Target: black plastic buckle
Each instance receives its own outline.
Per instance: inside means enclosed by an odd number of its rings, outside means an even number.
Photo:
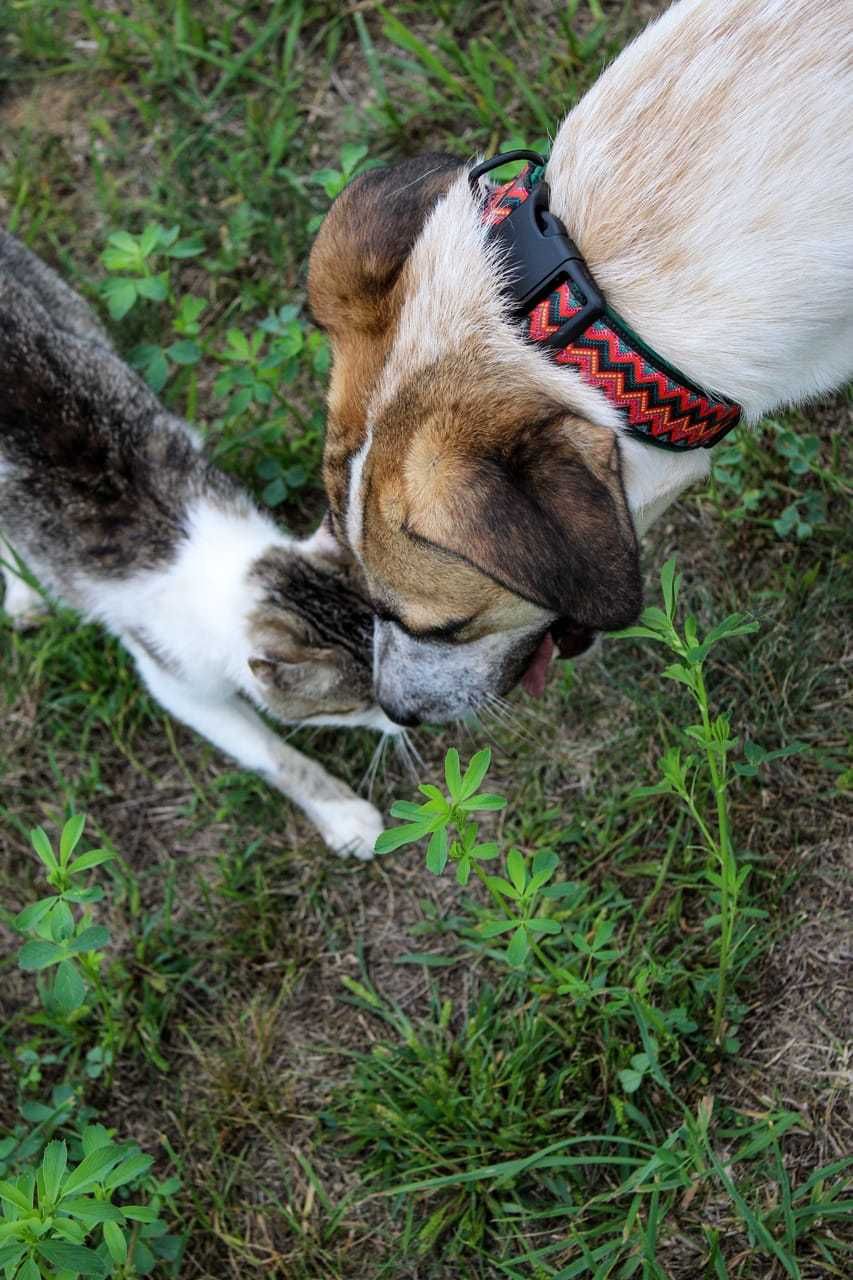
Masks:
[[[517,149],[504,153],[499,153],[475,166],[469,173],[469,183],[472,191],[475,196],[479,195],[478,183],[480,178],[492,170],[512,162],[523,159],[532,162],[538,167],[545,167],[546,159],[538,153],[527,149]]]
[[[492,227],[490,233],[504,248],[509,277],[507,286],[514,300],[514,312],[519,318],[528,314],[536,304],[553,292],[562,283],[569,281],[582,299],[582,309],[547,339],[545,345],[561,349],[578,338],[583,332],[603,316],[606,310],[606,301],[590,272],[578,248],[570,238],[563,223],[549,209],[550,189],[543,180],[533,188],[528,198],[499,223]],[[516,159],[527,159],[544,166],[544,159],[533,151],[515,151],[496,156],[471,170],[469,179],[476,194],[478,179],[490,169]]]

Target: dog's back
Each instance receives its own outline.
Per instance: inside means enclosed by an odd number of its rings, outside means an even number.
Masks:
[[[629,45],[574,108],[557,134],[548,167],[553,209],[565,221],[608,299],[650,346],[705,387],[726,392],[754,418],[786,404],[833,389],[850,376],[853,362],[853,26],[849,0],[680,0]]]

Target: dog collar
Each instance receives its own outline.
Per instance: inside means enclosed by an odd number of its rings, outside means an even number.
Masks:
[[[511,160],[526,159],[529,163],[519,175],[489,192],[481,216],[502,244],[512,273],[509,286],[526,341],[546,346],[557,364],[575,367],[585,381],[600,389],[620,412],[630,434],[657,447],[679,451],[713,447],[739,423],[742,408],[733,401],[705,392],[649,348],[607,303],[564,225],[548,208],[550,190],[544,179],[545,159],[532,151],[518,151],[500,154],[472,169],[469,178],[474,195],[480,197],[478,181],[484,173]]]

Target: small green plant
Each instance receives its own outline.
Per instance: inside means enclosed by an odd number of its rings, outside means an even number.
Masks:
[[[660,757],[661,778],[657,783],[635,789],[634,798],[669,794],[678,799],[700,832],[709,858],[704,873],[709,883],[715,909],[705,921],[704,929],[718,933],[718,965],[714,985],[713,1040],[719,1046],[723,1045],[727,993],[737,950],[751,931],[755,920],[767,917],[762,909],[741,903],[743,889],[751,870],[749,863],[739,863],[732,835],[729,804],[730,758],[739,746],[739,739],[733,735],[730,718],[724,714],[713,716],[703,672],[708,656],[721,641],[756,633],[759,623],[744,613],[731,614],[700,637],[695,616],[688,614],[679,630],[677,614],[681,577],[672,558],[660,570],[664,609],[654,605],[645,609],[637,625],[620,633],[624,638],[639,638],[663,644],[678,659],[663,669],[663,676],[688,688],[700,719],[682,728],[688,751],[679,745],[670,746]],[[764,761],[801,751],[803,744],[795,743],[771,754],[754,744],[746,744],[746,764],[734,767],[742,776],[751,776]],[[708,808],[702,807],[705,795],[711,800]]]
[[[505,797],[477,791],[490,766],[491,753],[488,748],[477,752],[462,775],[458,753],[454,747],[447,752],[444,769],[448,795],[429,783],[418,788],[428,799],[421,805],[398,801],[391,809],[392,816],[408,819],[406,825],[384,832],[376,841],[376,852],[386,853],[429,836],[425,862],[430,871],[440,876],[449,861],[455,865],[457,883],[465,886],[473,872],[487,888],[498,911],[493,918],[481,920],[477,934],[484,940],[512,932],[504,957],[510,966],[521,965],[541,934],[561,934],[561,924],[539,912],[541,892],[552,877],[560,860],[551,850],[541,850],[529,861],[518,848],[510,849],[505,860],[506,877],[488,874],[482,864],[498,857],[499,849],[495,842],[480,843],[478,824],[470,817],[473,813],[500,810],[506,805]]]
[[[319,330],[306,331],[296,306],[287,304],[262,320],[248,337],[236,327],[227,331],[225,347],[211,353],[224,367],[214,385],[214,394],[227,402],[221,428],[224,434],[214,453],[220,459],[253,438],[278,447],[277,452],[260,457],[255,464],[255,475],[262,484],[261,499],[272,508],[279,505],[307,484],[318,463],[323,422],[318,413],[306,418],[289,390],[306,364],[318,378],[326,374],[330,360],[326,338]],[[286,429],[290,422],[296,422],[299,433],[297,442],[288,443]],[[236,433],[235,427],[247,421],[253,425]]]
[[[140,1276],[179,1258],[182,1241],[168,1234],[158,1212],[180,1185],[174,1178],[160,1183],[150,1175],[153,1159],[132,1142],[119,1142],[83,1101],[88,1083],[100,1077],[109,1089],[121,1039],[116,1010],[121,1008],[121,992],[110,988],[110,979],[124,971],[106,970],[104,950],[111,938],[107,929],[93,920],[91,908],[105,897],[102,886],[88,883],[90,872],[116,856],[103,847],[78,852],[86,817],[80,813],[65,821],[56,850],[41,826],[31,831],[30,840],[53,892],[23,908],[10,922],[26,940],[15,956],[20,970],[35,974],[42,1010],[26,1019],[41,1029],[41,1039],[16,1048],[20,1122],[0,1138],[0,1267],[6,1280],[68,1280],[74,1276]],[[46,1102],[26,1096],[60,1072]]]
[[[197,237],[179,239],[180,228],[176,225],[168,229],[157,223],[149,223],[138,236],[122,229],[108,235],[108,247],[102,255],[102,262],[111,273],[123,273],[107,280],[101,288],[112,319],[121,320],[142,298],[161,303],[168,298],[171,284],[168,261],[196,256],[202,252],[204,246]],[[162,258],[167,260],[167,266],[160,265]]]
[[[53,1139],[44,1148],[40,1162],[0,1180],[3,1217],[0,1221],[0,1265],[7,1280],[69,1280],[74,1276],[117,1277],[126,1278],[150,1274],[160,1260],[173,1263],[180,1256],[181,1238],[168,1235],[165,1222],[158,1216],[164,1200],[178,1188],[175,1179],[159,1186],[147,1176],[153,1161],[133,1143],[116,1143],[109,1130],[98,1124],[88,1124],[74,1143],[80,1158],[70,1161],[67,1142]],[[127,1195],[139,1194],[146,1182],[155,1188],[148,1203],[126,1200]]]
[[[143,299],[164,305],[169,341],[139,343],[128,354],[129,363],[140,371],[151,389],[159,393],[181,369],[185,377],[175,385],[185,391],[185,413],[191,420],[197,414],[198,366],[205,356],[222,367],[213,385],[213,396],[223,402],[222,415],[212,425],[215,456],[221,461],[250,445],[263,445],[267,451],[254,462],[254,474],[261,487],[261,499],[270,507],[278,506],[305,487],[316,472],[321,449],[323,417],[320,409],[305,411],[293,391],[301,372],[321,380],[328,372],[330,356],[325,334],[304,324],[298,305],[284,304],[254,325],[249,333],[233,325],[221,337],[204,334],[201,317],[208,304],[204,298],[191,294],[177,296],[169,262],[201,254],[204,245],[198,237],[179,239],[179,228],[149,224],[139,237],[123,230],[110,235],[102,261],[109,271],[123,273],[106,280],[101,290],[113,319],[122,320]],[[249,234],[243,217],[234,234]]]
[[[753,438],[745,438],[732,445],[725,445],[717,451],[713,461],[711,496],[721,516],[733,523],[750,522],[768,527],[781,539],[795,538],[799,543],[809,539],[829,522],[829,498],[834,495],[849,497],[849,488],[836,469],[824,466],[821,457],[821,441],[817,435],[768,419],[764,425],[776,473],[770,476],[765,469],[755,484],[756,461],[761,449]],[[803,490],[803,481],[807,477],[813,486]]]
[[[175,367],[196,365],[202,357],[202,350],[197,341],[200,331],[199,318],[206,304],[204,299],[188,295],[177,299],[171,269],[173,262],[197,256],[203,251],[203,242],[197,237],[180,238],[180,228],[176,225],[168,229],[157,223],[149,223],[138,236],[123,229],[110,234],[101,261],[112,274],[102,285],[101,292],[112,318],[117,321],[122,320],[143,300],[161,304],[168,303],[173,313],[174,340],[166,346],[154,343],[142,343],[133,348],[128,357],[130,364],[140,371],[154,391],[161,392]]]
[[[115,857],[112,852],[99,847],[74,856],[85,826],[85,816],[76,814],[64,824],[57,853],[41,826],[30,832],[32,847],[46,871],[46,878],[54,892],[22,909],[13,920],[13,927],[28,939],[16,954],[20,969],[38,974],[37,987],[44,1012],[32,1020],[54,1030],[79,1049],[81,1038],[75,1035],[75,1027],[97,1010],[103,1025],[103,1042],[88,1053],[87,1069],[94,1078],[106,1067],[110,1071],[118,1033],[110,997],[102,979],[103,951],[111,939],[107,928],[92,921],[91,907],[103,898],[103,887],[88,884],[87,872]]]

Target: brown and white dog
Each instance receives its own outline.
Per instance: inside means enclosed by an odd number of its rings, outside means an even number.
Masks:
[[[377,615],[374,673],[379,701],[401,723],[460,717],[528,675],[530,686],[541,684],[554,633],[569,653],[584,648],[592,633],[630,625],[642,605],[637,538],[686,486],[708,474],[708,452],[667,453],[631,437],[620,413],[601,391],[524,339],[508,305],[500,248],[485,226],[464,165],[433,154],[365,174],[343,192],[326,218],[311,255],[309,286],[313,313],[330,334],[334,353],[324,474],[336,531],[363,564]],[[840,385],[853,371],[853,37],[848,0],[681,0],[628,47],[566,118],[556,137],[547,169],[552,211],[562,219],[610,303],[649,346],[698,385],[741,403],[746,421]]]

